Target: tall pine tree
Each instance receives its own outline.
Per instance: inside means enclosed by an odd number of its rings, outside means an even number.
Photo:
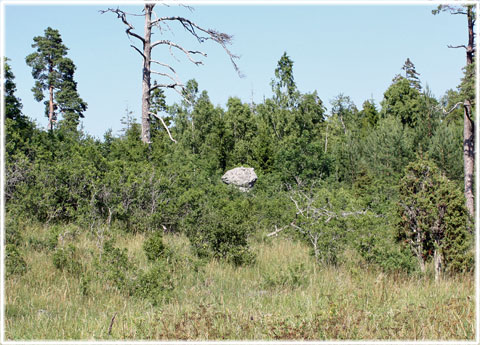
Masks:
[[[79,95],[77,89],[77,84],[74,80],[74,73],[76,68],[72,60],[66,57],[68,48],[63,43],[60,34],[57,30],[48,27],[45,31],[43,36],[36,36],[31,48],[35,48],[35,52],[26,57],[26,62],[28,66],[32,67],[32,75],[36,81],[32,91],[36,100],[40,102],[48,95],[48,100],[44,102],[46,106],[46,114],[48,118],[48,129],[52,130],[57,121],[58,113],[62,114],[65,122],[69,126],[76,127],[79,121],[79,118],[83,118],[88,104],[82,100]]]

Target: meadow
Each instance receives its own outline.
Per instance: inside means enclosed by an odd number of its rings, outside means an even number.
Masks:
[[[41,245],[48,242],[50,226],[30,225],[25,228],[25,259],[28,269],[25,274],[12,276],[5,280],[5,339],[12,340],[72,339],[93,340],[247,340],[345,340],[473,340],[475,336],[475,311],[474,278],[472,274],[457,275],[434,281],[433,268],[429,267],[426,274],[385,273],[368,265],[353,252],[346,252],[337,266],[323,266],[316,264],[305,244],[285,236],[270,238],[257,236],[250,244],[257,260],[251,265],[236,267],[223,261],[213,260],[199,262],[191,251],[187,238],[182,235],[165,234],[163,242],[176,258],[171,277],[175,288],[170,299],[155,305],[146,299],[126,295],[99,276],[85,283],[84,277],[57,269],[52,262],[54,252]],[[93,257],[100,255],[98,238],[76,226],[65,226],[60,230],[65,236],[59,238],[59,247],[75,240],[84,271],[93,270]],[[149,263],[142,249],[145,234],[123,234],[117,237],[116,246],[127,249],[129,259],[142,269],[146,269]]]

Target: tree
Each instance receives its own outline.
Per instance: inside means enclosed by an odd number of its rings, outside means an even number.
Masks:
[[[475,140],[474,119],[472,109],[474,105],[475,95],[474,89],[475,81],[474,65],[475,51],[475,38],[474,27],[476,19],[475,5],[454,6],[448,5],[439,5],[437,9],[431,12],[435,15],[444,12],[449,12],[453,15],[465,15],[467,19],[468,41],[468,45],[448,46],[450,48],[464,48],[466,52],[466,60],[465,77],[462,81],[460,88],[463,92],[464,99],[463,103],[464,107],[464,124],[463,147],[464,175],[465,195],[467,208],[472,219],[474,216],[474,193],[473,186],[474,180]]]
[[[9,119],[16,120],[22,117],[22,107],[21,100],[14,95],[17,89],[14,80],[14,75],[9,64],[8,63],[9,59],[4,57],[4,90],[5,112],[5,118]]]
[[[154,60],[152,57],[152,50],[157,46],[168,46],[171,54],[173,49],[181,52],[187,57],[189,61],[196,65],[202,65],[203,61],[194,59],[195,54],[205,57],[208,55],[201,51],[193,50],[189,50],[178,44],[170,40],[162,39],[152,42],[152,29],[157,27],[161,33],[161,25],[168,27],[168,23],[173,22],[178,23],[201,43],[211,40],[219,44],[225,51],[229,57],[236,71],[239,72],[238,68],[234,60],[238,58],[230,52],[227,46],[232,40],[232,36],[215,30],[203,28],[187,18],[176,16],[158,17],[154,11],[155,3],[144,4],[143,14],[139,16],[145,17],[144,35],[142,36],[134,32],[135,28],[127,19],[127,13],[119,9],[114,9],[110,8],[99,12],[102,13],[110,12],[115,13],[127,28],[126,32],[129,38],[134,38],[141,42],[141,48],[131,45],[142,57],[143,61],[142,76],[142,142],[148,145],[151,141],[150,126],[150,117],[153,116],[161,119],[159,115],[151,111],[150,105],[152,92],[158,88],[172,89],[182,95],[184,87],[179,78],[174,68],[170,65],[161,61]],[[152,85],[151,80],[152,73],[169,80],[163,83],[159,83]],[[165,70],[160,71],[154,71],[151,67],[152,63]],[[165,127],[168,131],[168,127],[164,124]]]
[[[421,90],[421,86],[420,81],[418,77],[420,74],[416,72],[415,66],[414,65],[412,61],[408,58],[407,59],[402,68],[405,72],[405,76],[408,81],[410,82],[410,86],[416,89],[420,92]]]
[[[383,117],[392,116],[399,118],[403,124],[414,128],[422,114],[423,115],[423,110],[421,95],[417,89],[411,86],[410,82],[407,78],[397,75],[394,79],[392,85],[384,92],[384,98],[381,103],[382,109],[381,113]]]
[[[439,171],[433,162],[420,158],[408,165],[400,185],[400,192],[399,213],[400,217],[399,228],[399,237],[407,243],[418,260],[421,270],[425,272],[425,261],[433,255],[435,274],[435,279],[439,279],[442,273],[447,269],[455,271],[469,269],[469,259],[468,255],[471,241],[467,228],[468,220],[467,211],[462,200],[461,195],[453,184],[443,175]]]
[[[274,93],[274,99],[279,106],[286,107],[291,107],[295,105],[295,101],[298,95],[298,93],[293,74],[293,65],[294,63],[287,54],[288,53],[284,52],[277,64],[277,68],[275,70],[275,78],[271,82],[272,90]]]
[[[45,98],[45,91],[47,91],[49,100],[45,102],[48,119],[48,129],[52,130],[57,120],[57,112],[63,114],[66,123],[77,126],[79,118],[83,118],[88,105],[80,97],[77,91],[77,84],[74,80],[74,73],[76,68],[72,60],[66,57],[68,48],[63,43],[59,31],[48,27],[45,31],[45,36],[34,36],[32,47],[37,50],[26,57],[26,62],[28,66],[32,67],[32,76],[36,80],[35,85],[32,89],[35,99],[40,102]]]

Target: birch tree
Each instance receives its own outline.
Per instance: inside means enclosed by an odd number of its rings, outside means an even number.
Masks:
[[[220,45],[224,50],[230,59],[235,70],[240,74],[238,67],[235,61],[238,57],[230,52],[227,46],[232,42],[232,36],[212,29],[207,29],[186,18],[179,16],[169,16],[159,17],[154,10],[156,3],[148,3],[144,5],[143,14],[139,15],[144,17],[144,31],[143,35],[135,32],[135,28],[128,18],[134,14],[129,14],[119,9],[108,8],[107,10],[100,11],[102,14],[108,12],[115,13],[125,26],[128,37],[134,39],[139,45],[132,44],[131,47],[141,55],[143,61],[142,68],[142,118],[141,120],[142,132],[141,136],[143,143],[147,144],[151,143],[150,124],[150,119],[152,116],[158,118],[162,123],[169,134],[170,138],[173,140],[166,125],[159,114],[152,111],[151,106],[151,100],[152,92],[158,88],[171,89],[183,96],[184,85],[180,80],[179,76],[173,66],[163,61],[153,59],[152,54],[153,49],[157,47],[167,47],[173,56],[173,51],[181,53],[194,65],[203,65],[202,58],[208,57],[206,53],[202,51],[188,49],[176,42],[166,39],[160,39],[152,42],[152,34],[155,29],[161,33],[165,28],[169,29],[169,23],[178,23],[201,44],[207,41],[212,41]],[[153,73],[163,79],[163,82],[152,85],[151,81]],[[152,69],[152,65],[156,65],[157,69]]]

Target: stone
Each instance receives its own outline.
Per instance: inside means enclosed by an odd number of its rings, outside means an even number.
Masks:
[[[227,171],[222,177],[222,181],[228,185],[232,184],[238,188],[243,192],[249,191],[254,185],[258,177],[257,176],[254,171],[254,168],[238,167]]]

